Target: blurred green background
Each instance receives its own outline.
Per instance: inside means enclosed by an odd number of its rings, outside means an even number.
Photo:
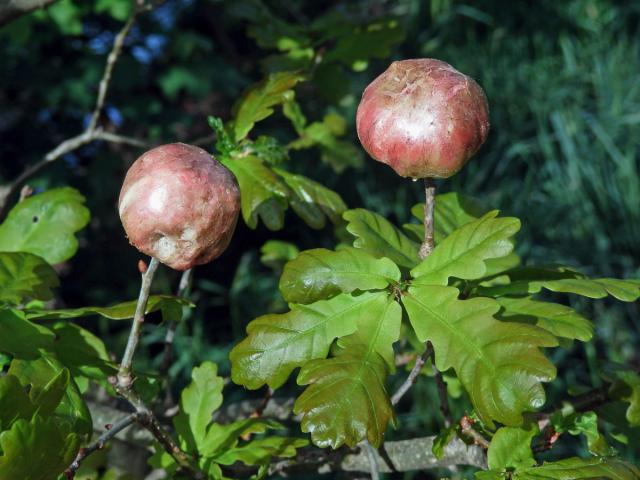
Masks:
[[[311,122],[331,113],[344,117],[348,143],[328,151],[316,149],[292,152],[288,166],[338,191],[350,207],[367,207],[400,224],[410,219],[409,208],[420,200],[421,185],[396,177],[391,170],[361,154],[354,129],[355,111],[362,89],[394,59],[424,57],[441,58],[478,81],[489,97],[492,127],[488,143],[457,177],[438,183],[440,193],[456,189],[524,220],[517,249],[526,262],[563,263],[600,276],[639,277],[640,271],[640,2],[611,0],[469,1],[442,0],[340,1],[167,0],[141,16],[128,38],[115,72],[103,120],[108,130],[156,143],[205,139],[203,145],[213,152],[214,141],[206,119],[209,114],[228,119],[234,102],[244,89],[269,71],[313,66],[313,79],[297,89],[297,98]],[[61,0],[48,10],[25,16],[0,29],[0,183],[6,183],[63,140],[79,133],[88,120],[109,49],[130,8],[128,0]],[[176,389],[186,383],[192,366],[207,358],[219,362],[223,373],[228,373],[227,353],[251,318],[286,307],[277,292],[278,272],[260,262],[260,248],[269,238],[293,242],[299,249],[335,245],[335,236],[330,227],[316,232],[288,213],[284,231],[270,232],[261,223],[255,231],[240,223],[231,247],[217,262],[197,269],[191,296],[197,307],[177,331],[175,363],[170,370]],[[96,142],[60,159],[28,182],[37,189],[72,184],[86,196],[93,220],[81,236],[81,251],[61,268],[63,284],[57,300],[60,306],[104,305],[135,298],[139,285],[136,262],[141,256],[126,242],[115,207],[124,172],[142,151],[133,147]],[[640,320],[637,303],[577,302],[573,305],[596,322],[596,341],[551,352],[559,367],[559,380],[548,388],[551,403],[575,386],[598,386],[597,367],[605,358],[640,367]],[[390,438],[435,433],[441,426],[432,382],[420,382],[402,408],[399,429]],[[150,322],[138,360],[148,370],[158,367],[165,329]],[[123,350],[127,327],[92,318],[83,324],[98,332],[117,356]],[[296,136],[280,112],[258,127],[258,131],[288,142]],[[163,267],[155,289],[168,293],[177,289],[178,274]],[[260,394],[226,388],[228,400]],[[577,443],[568,449],[578,453],[584,445]],[[615,445],[633,459],[633,450]],[[340,29],[350,32],[351,37],[339,37]]]

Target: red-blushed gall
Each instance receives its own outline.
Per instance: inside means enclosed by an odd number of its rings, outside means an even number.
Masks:
[[[207,263],[216,258],[227,248],[236,226],[240,208],[240,193],[236,179],[230,171],[203,149],[180,143],[159,146],[146,152],[134,162],[127,173],[119,196],[119,214],[130,243],[142,252],[177,270],[185,270],[197,265]]]
[[[401,176],[415,178],[447,178],[458,172],[477,151],[486,140],[489,129],[489,116],[487,99],[481,87],[471,78],[461,73],[445,62],[434,59],[412,59],[394,62],[365,89],[357,111],[356,121],[358,136],[364,148],[373,158],[390,166]]]

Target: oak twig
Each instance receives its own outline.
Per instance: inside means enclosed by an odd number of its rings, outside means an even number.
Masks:
[[[481,447],[485,450],[489,448],[489,441],[476,430],[473,427],[473,420],[467,416],[463,416],[460,421],[461,433],[474,441],[475,444]]]
[[[99,438],[92,444],[87,447],[80,449],[70,467],[65,470],[64,475],[70,480],[74,478],[75,474],[80,467],[82,461],[88,456],[94,452],[103,448],[107,442],[117,435],[119,432],[124,430],[137,421],[139,414],[137,411],[122,418],[118,421],[111,425],[106,425],[107,430],[99,436]]]
[[[142,141],[104,131],[98,127],[98,122],[104,106],[114,67],[121,53],[124,42],[136,18],[142,7],[136,7],[127,21],[116,36],[111,50],[107,58],[103,75],[99,85],[95,106],[88,124],[83,132],[62,142],[49,152],[38,162],[25,168],[4,190],[0,196],[0,219],[6,215],[10,198],[19,191],[23,183],[51,163],[63,156],[93,141],[98,139],[113,143],[127,144],[138,147],[148,147],[147,143]]]
[[[433,353],[433,348],[429,342],[424,352],[416,358],[414,365],[408,376],[403,383],[391,397],[391,404],[395,406],[399,403],[403,396],[404,396],[417,380],[418,376],[426,361]]]

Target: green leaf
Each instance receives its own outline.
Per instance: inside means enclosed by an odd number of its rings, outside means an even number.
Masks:
[[[180,412],[173,420],[177,432],[182,441],[186,442],[188,451],[196,453],[205,440],[208,427],[212,420],[212,415],[222,403],[223,379],[217,375],[217,364],[207,361],[192,370],[192,382],[181,392],[180,403]]]
[[[488,457],[488,465],[490,469],[501,469],[526,467],[530,467],[536,464],[531,447],[532,439],[540,432],[536,425],[530,425],[529,428],[503,427],[497,430],[492,439],[487,453]]]
[[[432,446],[432,452],[437,459],[441,459],[444,455],[446,446],[457,436],[457,426],[451,426],[442,430],[438,433],[434,439]]]
[[[640,374],[626,368],[615,369],[613,373],[618,383],[621,383],[625,387],[621,389],[619,384],[614,384],[614,393],[617,398],[629,403],[626,413],[626,419],[630,425],[636,427],[640,426]]]
[[[611,278],[588,279],[585,275],[566,267],[528,267],[514,269],[506,273],[511,283],[487,287],[481,287],[477,289],[477,294],[485,296],[520,295],[534,294],[540,292],[542,288],[555,292],[572,293],[595,299],[605,298],[610,295],[621,301],[630,302],[637,300],[640,296],[640,281],[635,279],[626,280]]]
[[[94,6],[95,13],[109,12],[107,13],[117,20],[126,21],[131,13],[133,6],[129,0],[98,0]]]
[[[15,420],[22,418],[23,419],[30,420],[35,412],[37,407],[31,401],[26,390],[15,376],[11,375],[0,376],[0,431],[8,430]]]
[[[534,326],[497,321],[494,317],[500,307],[496,301],[488,298],[476,298],[468,300],[458,300],[458,290],[452,287],[432,286],[412,286],[402,298],[411,323],[420,341],[430,340],[434,345],[437,368],[442,371],[454,368],[482,421],[493,427],[493,419],[508,425],[521,425],[523,412],[539,408],[545,403],[545,395],[540,381],[549,381],[555,377],[556,369],[537,348],[556,346],[558,341],[546,331]]]
[[[393,345],[400,337],[402,313],[402,309],[394,296],[386,292],[382,292],[386,294],[386,304],[382,304],[373,309],[369,310],[358,319],[357,325],[357,329],[354,333],[339,339],[337,344],[340,348],[349,349],[352,344],[361,345],[366,345],[368,351],[374,351],[384,359],[391,373],[395,371],[395,357]]]
[[[33,254],[22,252],[0,252],[0,303],[5,302],[17,304],[26,299],[49,300],[53,298],[52,288],[59,286],[59,281],[55,270],[41,258]]]
[[[298,448],[306,447],[309,442],[304,439],[274,436],[257,439],[247,444],[231,448],[215,458],[215,462],[224,465],[231,465],[236,462],[239,461],[247,465],[268,465],[274,457],[287,458],[295,457]]]
[[[54,418],[43,419],[36,414],[31,421],[20,419],[15,422],[10,430],[0,433],[0,478],[10,480],[54,480],[69,466],[75,455],[80,444],[78,436],[70,430],[68,425],[56,422]]]
[[[273,107],[286,102],[293,97],[293,88],[299,82],[305,80],[305,76],[299,72],[278,72],[269,75],[266,79],[251,88],[243,97],[235,107],[235,118],[233,124],[233,133],[236,141],[243,139],[251,130],[256,122],[263,120],[273,113]]]
[[[611,456],[617,453],[613,448],[608,445],[604,436],[600,434],[598,427],[598,416],[594,411],[573,413],[565,416],[562,412],[555,413],[551,418],[551,422],[556,432],[561,433],[567,432],[573,435],[584,435],[587,440],[587,445],[590,453],[600,456]]]
[[[507,256],[513,249],[513,243],[509,240],[520,228],[520,221],[515,218],[495,218],[499,211],[492,211],[477,220],[471,222],[458,229],[436,246],[432,253],[415,268],[410,273],[415,279],[414,284],[435,285],[447,285],[449,277],[454,277],[467,280],[473,280],[481,278],[487,274],[486,260]]]
[[[32,399],[38,398],[51,382],[59,375],[61,370],[65,370],[64,366],[54,357],[44,353],[39,359],[29,361],[13,359],[8,374],[16,376],[24,387],[31,385],[31,389],[29,394]],[[70,424],[75,432],[88,435],[92,434],[92,422],[90,413],[73,379],[69,379],[67,387],[61,399],[54,412],[54,417],[65,421]]]
[[[344,444],[353,447],[365,438],[376,448],[382,443],[388,422],[394,419],[394,412],[384,382],[389,372],[385,360],[371,348],[364,345],[352,344],[338,352],[337,357],[308,362],[301,370],[297,380],[298,384],[310,385],[297,399],[294,406],[294,413],[302,415],[301,430],[310,433],[314,444],[322,448],[328,447],[337,448]]]
[[[230,354],[232,366],[232,380],[250,389],[256,389],[266,384],[275,389],[282,385],[288,378],[292,370],[305,364],[309,360],[326,357],[334,339],[351,334],[356,330],[359,319],[368,312],[384,306],[387,301],[387,292],[366,292],[358,296],[342,294],[326,301],[319,301],[309,305],[293,305],[291,311],[284,314],[275,314],[265,315],[254,320],[247,326],[248,337],[234,347]]]
[[[278,240],[268,240],[261,248],[261,256],[260,261],[265,265],[279,271],[283,268],[285,263],[294,259],[299,253],[298,247],[292,243]]]
[[[0,311],[0,352],[7,353],[17,358],[32,359],[39,358],[39,349],[52,349],[55,336],[48,328],[33,323],[26,319],[23,313],[17,310],[4,309]]]
[[[365,69],[369,58],[386,58],[391,54],[391,50],[394,45],[401,42],[405,37],[405,32],[403,27],[397,19],[382,19],[363,26],[354,26],[344,30],[344,34],[339,36],[335,45],[325,56],[324,62],[341,62],[357,71]]]
[[[377,257],[387,257],[399,266],[413,268],[418,262],[418,244],[410,239],[383,217],[373,212],[363,209],[353,209],[345,212],[342,217],[348,222],[347,229],[355,238],[353,246],[364,250]]]
[[[277,230],[282,228],[289,190],[275,173],[254,156],[248,156],[241,159],[234,159],[222,158],[221,162],[233,172],[239,184],[241,192],[241,209],[244,221],[251,228],[255,230],[259,215],[269,230]]]
[[[58,27],[63,34],[68,35],[80,35],[82,32],[82,22],[81,9],[71,0],[62,0],[53,4],[45,10]]]
[[[384,289],[391,283],[400,281],[400,272],[397,266],[387,258],[376,258],[365,251],[352,248],[347,248],[337,251],[333,251],[325,249],[315,249],[304,251],[293,260],[286,264],[279,284],[281,293],[287,302],[308,304],[322,299],[326,299],[341,293],[350,293],[356,290],[367,290]]]
[[[225,126],[224,122],[219,117],[209,116],[207,118],[209,125],[216,134],[216,142],[215,146],[218,153],[225,156],[229,155],[238,147]]]
[[[26,310],[26,318],[34,320],[55,319],[68,319],[98,315],[115,320],[125,320],[133,318],[137,302],[135,299],[108,307],[101,307],[93,306],[70,309],[46,310]],[[193,303],[185,299],[168,295],[153,295],[149,297],[145,312],[146,314],[156,311],[168,309],[177,306],[185,306],[194,307]]]
[[[319,183],[301,175],[293,174],[281,169],[275,168],[273,169],[285,182],[291,190],[292,194],[288,200],[293,210],[312,228],[323,228],[325,223],[324,220],[325,215],[334,223],[339,222],[342,214],[346,209],[346,205],[340,196],[335,192],[325,187]]]
[[[37,413],[44,418],[48,418],[56,409],[62,400],[71,380],[70,374],[68,369],[62,367],[45,385],[33,385],[29,393],[30,400],[37,408]]]
[[[263,433],[268,430],[273,429],[280,429],[284,428],[280,423],[273,420],[257,418],[249,418],[236,421],[225,425],[215,423],[211,424],[206,434],[206,437],[199,446],[202,457],[215,460],[220,456],[230,449],[238,445],[239,438],[259,433]]]
[[[70,370],[74,376],[82,376],[96,380],[106,380],[108,376],[117,374],[117,366],[110,359],[105,346],[102,340],[89,331],[77,325],[70,323],[62,323],[54,326],[53,330],[56,336],[54,343],[54,350],[58,359]]]
[[[322,122],[314,122],[298,132],[301,137],[289,144],[289,148],[296,150],[301,150],[316,146],[319,146],[322,152],[321,159],[325,162],[332,166],[334,170],[338,173],[342,172],[348,166],[358,167],[362,164],[363,156],[362,151],[358,149],[350,142],[341,140],[337,137],[343,136],[346,132],[346,123],[343,117],[332,113],[325,116]]]
[[[84,198],[77,190],[68,187],[49,190],[26,199],[16,205],[9,213],[6,219],[0,226],[0,251],[15,252],[26,252],[38,255],[50,264],[55,264],[65,261],[75,254],[78,244],[74,234],[88,223],[90,216],[88,209],[84,205]]]
[[[546,462],[541,466],[522,469],[518,470],[512,477],[513,479],[532,480],[568,480],[591,479],[632,480],[637,480],[640,476],[640,469],[633,465],[620,459],[598,457],[586,459],[574,457],[554,462]]]
[[[591,339],[593,335],[593,324],[586,318],[571,308],[560,304],[534,300],[530,297],[500,297],[496,299],[503,308],[499,315],[500,320],[534,324],[548,331],[556,336],[571,339],[575,339],[585,342]]]
[[[282,109],[284,116],[290,120],[295,130],[299,135],[303,133],[307,123],[307,119],[301,109],[300,105],[293,99],[288,101],[283,104]]]

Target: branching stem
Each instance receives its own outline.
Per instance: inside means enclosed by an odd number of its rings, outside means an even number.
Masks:
[[[108,427],[106,431],[92,444],[79,450],[74,460],[68,469],[67,468],[64,473],[68,480],[73,479],[83,460],[92,453],[103,448],[108,441],[137,421],[139,414],[136,411],[122,418],[112,425]]]
[[[403,383],[391,397],[391,404],[395,406],[399,403],[402,398],[409,390],[417,380],[419,374],[428,358],[433,354],[433,350],[429,341],[425,350],[421,355],[417,357],[414,365],[408,376]]]

